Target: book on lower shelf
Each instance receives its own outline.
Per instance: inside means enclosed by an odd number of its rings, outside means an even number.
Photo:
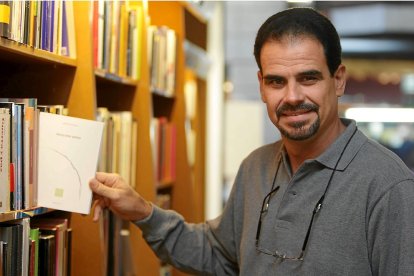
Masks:
[[[39,271],[41,271],[46,275],[54,275],[55,269],[55,252],[54,248],[56,247],[55,235],[43,235],[43,234],[39,236],[39,259],[38,263]]]
[[[41,270],[45,268],[50,269],[51,265],[44,265],[46,264],[53,263],[53,269],[51,275],[65,275],[69,265],[68,260],[70,253],[68,243],[68,220],[64,218],[33,218],[30,224],[32,228],[39,229],[40,236],[39,237],[42,241],[42,236],[53,236],[54,242],[54,246],[51,248],[44,248],[52,252],[47,256],[55,256],[51,260],[42,256],[39,257],[40,264],[44,266]],[[46,242],[45,238],[42,242]]]
[[[28,268],[29,258],[29,246],[30,224],[29,218],[18,220],[12,221],[5,223],[0,223],[0,239],[3,243],[7,243],[7,248],[3,255],[6,254],[5,263],[3,263],[3,268],[6,273],[5,275],[19,275],[18,272],[22,275],[27,275],[29,267]]]

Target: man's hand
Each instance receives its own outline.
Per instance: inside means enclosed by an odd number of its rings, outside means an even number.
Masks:
[[[91,179],[89,183],[90,187],[94,193],[94,215],[93,220],[97,221],[103,209],[108,208],[123,219],[132,221],[144,219],[152,213],[152,205],[145,200],[122,179],[119,175],[115,174],[101,172],[97,172],[95,178]]]

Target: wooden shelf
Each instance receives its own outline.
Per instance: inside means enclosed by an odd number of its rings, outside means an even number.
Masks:
[[[99,69],[95,69],[95,76],[104,80],[117,83],[124,85],[130,86],[134,86],[132,87],[138,86],[139,82],[139,81],[128,77],[124,77],[111,73],[108,72],[104,70]]]
[[[155,202],[158,193],[171,193],[172,208],[182,214],[189,222],[201,222],[204,218],[203,202],[204,180],[204,137],[205,112],[204,105],[205,95],[198,97],[201,101],[196,105],[200,113],[195,120],[197,135],[196,165],[190,164],[188,160],[186,134],[186,105],[184,93],[185,75],[185,58],[184,41],[189,40],[202,49],[206,48],[207,21],[192,7],[184,2],[170,1],[130,1],[142,6],[143,14],[142,21],[143,25],[140,80],[114,75],[104,70],[96,70],[93,65],[93,35],[90,17],[94,1],[73,1],[77,59],[73,59],[21,44],[4,38],[0,38],[0,93],[2,97],[36,97],[39,104],[62,104],[68,107],[70,116],[95,120],[97,107],[106,107],[112,111],[131,111],[134,119],[138,122],[138,137],[136,191],[146,199]],[[150,85],[149,66],[147,58],[147,29],[150,23],[156,25],[166,25],[177,33],[176,93],[172,96],[167,96],[161,91],[152,91]],[[87,216],[65,213],[70,219],[70,226],[73,230],[72,243],[71,270],[73,275],[105,275],[105,254],[101,234],[100,224],[92,221],[91,215]],[[153,117],[166,116],[176,127],[177,134],[176,141],[176,178],[174,182],[158,184],[155,178],[154,156],[151,147],[151,124]],[[159,275],[160,262],[142,238],[142,232],[136,227],[131,225],[129,229],[131,237],[132,259],[136,266],[138,275]],[[52,216],[58,213],[44,207],[34,209],[0,214],[0,222],[41,215]],[[201,82],[200,91],[204,93],[206,83]]]
[[[26,63],[31,62],[36,62],[51,63],[69,66],[76,67],[77,63],[76,59],[58,55],[50,52],[34,48],[30,46],[23,44],[4,38],[0,38],[0,58],[3,59],[12,60],[15,62],[21,61]]]
[[[156,188],[158,192],[161,191],[171,190],[174,186],[174,182],[164,182],[162,183],[158,183],[156,186]]]
[[[0,222],[4,222],[19,219],[26,218],[49,213],[55,210],[47,208],[41,207],[37,207],[37,208],[25,210],[13,211],[2,213],[0,213]]]

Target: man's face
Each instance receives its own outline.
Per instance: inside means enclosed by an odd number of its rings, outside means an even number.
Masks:
[[[330,75],[322,45],[315,39],[307,37],[288,37],[278,41],[268,41],[263,46],[260,57],[262,70],[258,75],[262,100],[266,104],[269,117],[273,123],[280,131],[284,137],[293,140],[305,140],[315,135],[320,130],[325,131],[336,122],[338,110],[337,97],[343,96],[345,85],[345,67],[340,65],[334,76]]]

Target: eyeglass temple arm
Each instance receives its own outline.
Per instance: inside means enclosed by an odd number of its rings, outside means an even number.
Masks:
[[[281,186],[277,186],[268,193],[263,200],[262,205],[260,212],[258,225],[256,235],[256,246],[258,246],[259,238],[261,229],[262,219],[262,214],[267,211],[267,207],[265,210],[264,206],[265,207],[266,200],[274,193],[277,192],[280,187]]]
[[[313,223],[314,218],[316,213],[318,213],[322,207],[322,206],[324,199],[325,196],[323,194],[322,196],[317,203],[312,213],[312,215],[310,225],[314,224]],[[310,226],[307,231],[306,236],[304,242],[302,246],[302,249],[301,254],[299,258],[303,258],[303,257],[310,234],[311,228]]]

